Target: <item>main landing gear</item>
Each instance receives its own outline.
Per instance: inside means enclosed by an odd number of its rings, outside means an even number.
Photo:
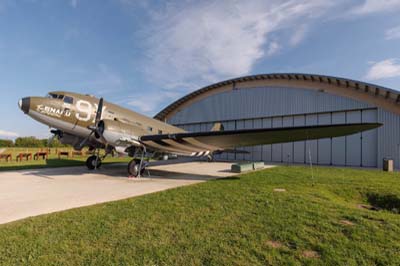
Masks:
[[[88,158],[86,161],[86,165],[89,170],[99,169],[102,163],[102,159],[97,155],[93,155],[89,157]]]
[[[100,152],[99,149],[95,150],[93,155],[90,156],[86,161],[86,165],[89,170],[94,170],[100,168],[102,164],[102,160],[104,160],[108,154],[112,154],[112,149],[111,149],[108,147],[106,147],[105,154],[102,156],[100,156]]]
[[[133,157],[135,157],[140,154],[140,159],[136,159],[136,158],[131,160],[128,165],[128,173],[130,177],[140,177],[144,173],[146,168],[148,164],[148,162],[144,160],[144,157],[146,153],[146,148],[144,145],[139,149],[137,149]]]
[[[148,163],[139,159],[134,159],[130,161],[128,165],[128,174],[133,177],[138,177],[142,176]]]

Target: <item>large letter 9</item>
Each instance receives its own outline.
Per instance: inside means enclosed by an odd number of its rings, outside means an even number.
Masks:
[[[92,111],[92,106],[89,102],[82,100],[78,100],[76,104],[77,111],[76,114],[76,118],[81,121],[89,121],[91,117]]]

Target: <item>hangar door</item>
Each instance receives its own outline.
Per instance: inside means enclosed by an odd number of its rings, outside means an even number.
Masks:
[[[279,144],[254,146],[255,147],[237,147],[237,149],[248,151],[251,154],[223,154],[216,156],[216,159],[225,160],[247,160],[283,163],[298,163],[302,164],[310,162],[321,165],[352,166],[377,167],[377,129],[348,136],[335,138]],[[225,121],[221,121],[225,128],[230,130],[248,128],[273,128],[297,126],[312,125],[322,125],[352,123],[371,122],[377,122],[377,108],[365,108],[367,109],[347,110],[332,112],[310,113],[310,114],[279,116],[250,119],[242,119]],[[212,121],[207,123],[193,123],[179,126],[189,131],[209,131],[213,125]]]
[[[349,166],[377,167],[377,129],[365,132],[343,137],[306,141],[302,141],[289,143],[257,146],[252,148],[243,148],[246,150],[253,151],[250,157],[253,160],[262,160],[266,162],[291,163],[310,163],[310,159],[313,164],[326,165]],[[252,125],[260,125],[265,128],[274,128],[296,126],[326,125],[335,124],[370,122],[377,122],[377,109],[369,109],[351,110],[335,112],[329,112],[297,115],[263,118],[262,123],[258,123],[258,119],[252,119],[256,122]],[[241,123],[247,123],[240,119]],[[236,159],[243,159],[238,157]]]

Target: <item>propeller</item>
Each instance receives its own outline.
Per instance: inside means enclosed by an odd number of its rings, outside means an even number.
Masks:
[[[79,147],[82,148],[89,139],[94,134],[96,138],[100,138],[102,136],[103,130],[103,123],[101,123],[101,119],[103,108],[103,98],[100,98],[97,111],[96,112],[95,122],[94,126],[88,126],[88,129],[91,130],[91,131],[87,137],[80,143]]]

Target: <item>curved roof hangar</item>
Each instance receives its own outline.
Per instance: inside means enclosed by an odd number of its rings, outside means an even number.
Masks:
[[[270,86],[303,89],[311,89],[329,93],[335,95],[351,98],[355,100],[363,101],[391,112],[400,115],[400,92],[376,85],[354,80],[330,76],[310,74],[292,73],[278,73],[276,74],[264,74],[241,77],[224,81],[207,86],[193,92],[183,97],[172,103],[158,113],[154,118],[165,121],[171,117],[181,109],[205,98],[219,93],[239,89],[249,89],[259,87],[266,87]]]

